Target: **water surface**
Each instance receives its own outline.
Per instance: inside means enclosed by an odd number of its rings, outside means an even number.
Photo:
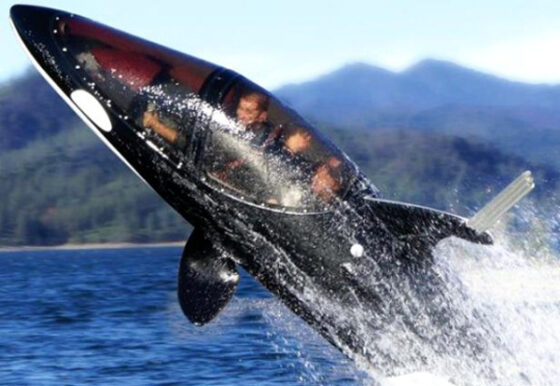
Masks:
[[[64,384],[304,384],[358,384],[367,382],[367,376],[299,319],[292,314],[248,275],[243,273],[237,293],[230,304],[216,320],[203,327],[195,327],[184,318],[176,299],[176,275],[181,248],[148,248],[59,251],[25,251],[0,253],[0,375],[1,384],[59,385]]]

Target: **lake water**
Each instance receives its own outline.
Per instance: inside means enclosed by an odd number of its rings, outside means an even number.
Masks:
[[[0,252],[0,385],[146,384],[177,385],[236,385],[313,384],[336,385],[375,384],[379,378],[372,372],[359,368],[274,298],[248,275],[243,273],[238,290],[231,302],[215,320],[203,327],[195,327],[184,318],[176,299],[176,272],[182,249],[177,247],[148,247],[123,249]],[[474,360],[461,366],[437,359],[431,361],[433,371],[448,376],[454,384],[545,385],[560,385],[560,264],[556,255],[540,256],[550,252],[534,244],[510,247],[507,240],[499,240],[496,246],[488,248],[452,240],[437,247],[436,254],[450,262],[468,290],[470,302],[490,317],[487,321],[503,343],[498,350],[490,353],[491,361]],[[493,379],[478,379],[474,372],[483,373],[484,367],[491,363]]]
[[[291,313],[248,275],[243,275],[236,295],[231,303],[217,319],[204,327],[195,327],[184,318],[176,299],[176,274],[181,248],[133,248],[135,249],[0,252],[0,383],[4,385],[121,384],[209,385],[241,384],[357,384],[368,382],[367,375]]]

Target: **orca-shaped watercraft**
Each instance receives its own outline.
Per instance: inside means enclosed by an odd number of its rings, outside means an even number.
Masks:
[[[432,268],[432,248],[441,240],[453,235],[482,245],[493,243],[487,230],[499,216],[532,188],[531,175],[525,174],[508,191],[472,220],[424,207],[380,199],[378,191],[348,157],[296,113],[264,89],[231,70],[152,43],[67,12],[38,7],[17,5],[11,8],[11,21],[20,39],[40,73],[93,131],[142,179],[194,227],[181,258],[178,285],[179,304],[188,319],[199,326],[212,320],[232,297],[239,279],[238,264],[333,344],[349,355],[364,358],[376,367],[396,360],[377,348],[377,340],[388,325],[402,323],[420,336],[426,332],[416,324],[421,320],[434,320],[444,332],[452,310],[440,299],[442,278]]]

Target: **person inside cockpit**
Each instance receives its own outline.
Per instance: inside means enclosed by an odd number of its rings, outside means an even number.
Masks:
[[[248,129],[254,130],[269,125],[268,120],[268,109],[270,100],[267,95],[254,91],[250,90],[245,92],[240,96],[236,111],[236,119]]]
[[[328,203],[337,195],[338,195],[341,189],[342,172],[341,167],[341,160],[333,156],[334,157],[329,157],[327,161],[317,167],[312,178],[311,185],[311,191],[325,202]]]
[[[143,113],[142,123],[145,128],[149,128],[159,135],[169,143],[181,149],[186,146],[186,137],[180,133],[179,129],[175,127],[175,125],[168,122],[161,118],[155,110],[155,106],[153,104],[149,104],[147,110]]]
[[[292,164],[302,175],[299,177],[306,183],[310,184],[311,191],[325,202],[330,202],[334,196],[338,193],[341,187],[341,168],[342,161],[332,155],[326,159],[312,151],[313,142],[311,133],[302,127],[297,127],[286,134],[284,141],[284,147],[285,152],[284,157],[288,157],[288,164]]]
[[[270,100],[269,96],[260,92],[252,90],[247,90],[240,96],[236,111],[236,117],[238,122],[248,131],[252,134],[251,144],[255,146],[264,147],[269,146],[274,139],[278,137],[278,132],[268,120],[268,111]]]
[[[234,111],[236,120],[241,131],[240,136],[218,137],[230,141],[246,144],[245,152],[233,144],[235,151],[228,156],[226,150],[214,143],[206,151],[214,151],[216,155],[209,171],[210,175],[233,189],[260,197],[265,203],[282,205],[287,202],[297,202],[296,196],[305,197],[304,193],[293,193],[307,191],[324,203],[329,203],[341,191],[341,160],[317,150],[320,146],[315,145],[311,132],[303,127],[291,127],[284,125],[274,126],[268,119],[270,97],[265,93],[249,88],[240,95]],[[151,129],[166,141],[178,147],[182,145],[182,136],[176,125],[167,122],[150,105],[143,115],[143,126]],[[274,178],[278,179],[276,185],[284,185],[292,188],[272,187]],[[290,198],[285,195],[289,192]]]
[[[247,140],[251,148],[260,153],[271,151],[277,147],[281,130],[281,126],[275,127],[268,119],[268,110],[270,102],[270,97],[264,93],[251,89],[246,89],[240,96],[235,111],[235,117],[242,131],[240,140]],[[213,174],[223,180],[235,178],[235,174],[244,174],[242,165],[246,164],[247,158],[236,155],[232,159],[226,160],[220,169]]]
[[[249,90],[241,95],[236,110],[236,119],[241,126],[251,134],[250,143],[254,146],[263,148],[271,145],[278,137],[279,133],[268,120],[268,114],[269,98],[266,94],[253,90]],[[181,148],[182,143],[182,139],[178,129],[163,121],[157,112],[149,106],[146,112],[144,112],[142,122],[144,127],[152,129],[164,139],[168,142]]]

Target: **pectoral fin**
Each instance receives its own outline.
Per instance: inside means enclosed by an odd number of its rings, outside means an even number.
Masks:
[[[234,294],[239,277],[235,264],[228,253],[221,246],[210,241],[204,233],[195,228],[188,241],[180,261],[178,284],[178,296],[180,305],[185,316],[193,323],[197,325],[202,325],[213,319],[225,306]]]

